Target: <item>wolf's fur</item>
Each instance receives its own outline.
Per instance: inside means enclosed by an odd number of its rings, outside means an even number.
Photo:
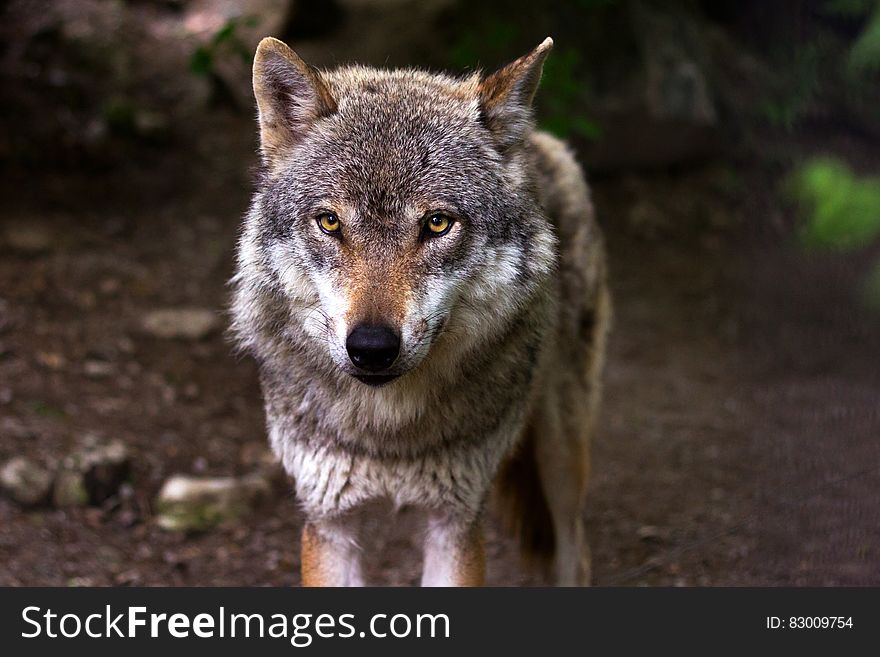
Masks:
[[[303,581],[307,584],[358,584],[362,582],[355,526],[362,506],[378,497],[424,510],[426,517],[424,584],[479,584],[482,580],[482,541],[478,523],[491,486],[506,459],[517,452],[518,471],[532,474],[533,495],[520,496],[516,483],[505,487],[515,497],[542,503],[513,505],[538,515],[517,520],[524,530],[543,524],[553,530],[557,582],[586,584],[590,575],[581,513],[589,467],[589,442],[598,403],[600,373],[609,314],[603,246],[582,174],[568,150],[558,140],[532,129],[530,105],[551,40],[488,78],[475,75],[460,79],[412,70],[387,71],[353,66],[318,73],[277,40],[264,39],[255,57],[254,84],[259,110],[264,173],[245,221],[239,249],[233,308],[235,333],[259,363],[271,444],[291,476],[308,520],[303,535]],[[388,372],[400,377],[379,388],[362,383],[346,352],[346,335],[363,321],[393,327],[401,337],[400,355]],[[437,211],[457,219],[446,236],[423,237],[424,218]],[[343,225],[339,235],[323,234],[315,217],[332,210]]]

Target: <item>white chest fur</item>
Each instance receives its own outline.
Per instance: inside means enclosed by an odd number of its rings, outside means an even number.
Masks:
[[[329,445],[313,446],[286,436],[279,430],[270,427],[270,441],[286,470],[294,479],[298,499],[310,515],[317,517],[331,517],[342,514],[376,499],[390,500],[397,508],[410,505],[433,509],[446,509],[468,515],[475,515],[479,510],[501,461],[511,448],[518,434],[518,418],[511,418],[493,435],[476,442],[432,450],[418,457],[403,459],[377,458]]]

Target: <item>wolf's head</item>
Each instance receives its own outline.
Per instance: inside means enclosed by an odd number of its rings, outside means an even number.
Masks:
[[[412,70],[385,71],[361,67],[346,67],[322,73],[306,64],[282,42],[268,37],[259,44],[254,63],[254,81],[265,175],[246,224],[240,253],[241,277],[251,268],[252,284],[279,294],[310,348],[328,356],[336,368],[369,384],[382,385],[418,366],[445,332],[461,353],[491,332],[501,333],[537,282],[553,268],[553,236],[532,192],[526,154],[532,127],[530,105],[551,40],[487,78],[476,75],[459,79]]]

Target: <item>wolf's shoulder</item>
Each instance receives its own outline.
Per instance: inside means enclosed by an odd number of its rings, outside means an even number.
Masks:
[[[561,279],[561,298],[575,301],[578,308],[585,302],[591,307],[597,303],[595,299],[603,287],[605,275],[605,252],[602,232],[596,220],[589,187],[585,175],[572,150],[563,141],[545,132],[534,131],[529,138],[529,150],[535,186],[535,193],[548,218],[554,226],[560,247],[560,269],[568,274]]]
[[[547,214],[563,234],[576,226],[594,223],[594,214],[590,191],[584,172],[571,148],[562,140],[548,133],[535,130],[529,137],[529,156],[534,178],[536,193]]]

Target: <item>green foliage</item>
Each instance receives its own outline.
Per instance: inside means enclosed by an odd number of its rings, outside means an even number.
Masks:
[[[790,181],[790,188],[795,198],[808,213],[807,220],[802,229],[801,236],[806,246],[843,251],[847,251],[868,246],[880,237],[880,176],[857,176],[844,162],[830,158],[821,158],[809,162],[793,175]],[[866,304],[880,310],[880,260],[864,284],[864,297]]]
[[[579,50],[575,47],[562,49],[557,46],[545,62],[541,85],[537,98],[540,127],[561,137],[577,136],[592,140],[600,139],[601,129],[597,123],[584,114],[587,88]],[[450,47],[449,64],[457,70],[477,66],[484,61],[502,61],[510,57],[516,43],[520,41],[520,30],[517,24],[509,19],[488,16],[482,20],[476,20],[471,28],[460,33],[459,40]],[[586,12],[613,4],[619,0],[577,0],[578,8]]]
[[[760,115],[773,126],[792,132],[814,108],[825,108],[842,104],[859,114],[878,116],[873,108],[877,106],[877,74],[880,70],[880,0],[825,0],[820,7],[825,15],[844,19],[855,24],[864,26],[855,38],[844,37],[838,30],[817,21],[815,34],[808,43],[782,43],[773,58],[779,71],[774,89],[758,106]]]
[[[825,0],[824,9],[828,14],[851,18],[864,16],[872,10],[876,4],[876,0]]]
[[[783,85],[778,91],[767,98],[760,104],[759,111],[772,126],[791,132],[808,111],[818,92],[820,76],[820,67],[823,56],[823,49],[819,43],[811,43],[798,48],[792,55],[791,67],[786,76],[782,79]]]
[[[225,55],[230,55],[238,57],[245,63],[249,63],[252,55],[248,47],[239,35],[239,26],[254,27],[260,22],[256,16],[230,18],[212,37],[207,43],[196,48],[190,59],[190,68],[195,75],[208,76],[214,72],[215,65],[218,58]]]
[[[596,123],[583,115],[582,111],[585,101],[583,96],[584,86],[578,74],[578,69],[580,62],[580,52],[574,48],[566,48],[552,53],[545,63],[541,85],[541,127],[564,138],[575,135],[592,140],[598,139],[601,135],[601,130]]]
[[[878,3],[865,28],[851,48],[848,57],[848,64],[850,69],[855,72],[874,72],[880,69],[880,3]]]
[[[864,177],[855,175],[846,164],[838,160],[822,158],[811,161],[793,175],[792,188],[795,197],[809,213],[808,220],[802,231],[802,237],[807,245],[842,250],[846,250],[864,246],[880,235],[880,177]]]
[[[824,8],[828,14],[851,19],[867,18],[866,25],[849,49],[847,56],[847,66],[851,74],[856,74],[880,70],[880,0],[826,0]]]
[[[450,64],[457,69],[464,69],[478,65],[483,58],[497,59],[510,50],[518,32],[517,27],[510,21],[502,19],[493,19],[488,21],[478,30],[469,31],[462,33],[458,41],[452,45],[449,51]]]

